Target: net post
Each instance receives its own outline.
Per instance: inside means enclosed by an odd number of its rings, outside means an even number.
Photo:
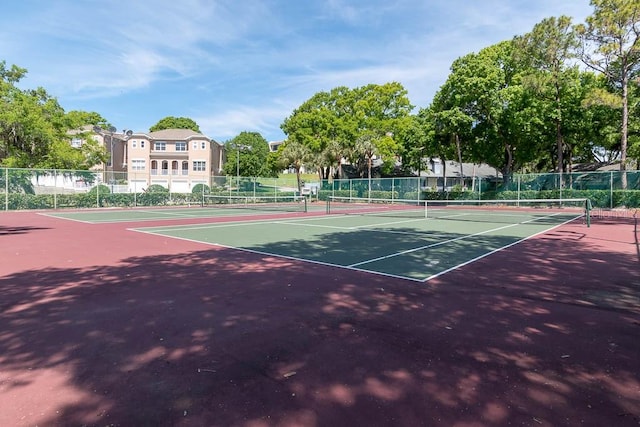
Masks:
[[[591,223],[591,215],[592,205],[591,200],[587,198],[585,201],[585,209],[586,221],[587,227],[590,227]]]
[[[330,214],[330,200],[332,196],[328,196],[326,202],[326,212],[324,213],[329,214]]]

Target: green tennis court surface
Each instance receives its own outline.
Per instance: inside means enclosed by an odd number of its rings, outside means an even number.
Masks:
[[[291,219],[255,221],[241,221],[229,223],[137,228],[136,231],[167,236],[268,255],[277,256],[419,281],[425,281],[466,264],[580,217],[576,212],[540,212],[521,214],[510,212],[494,214],[493,219],[466,220],[465,212],[459,209],[452,215],[444,215],[440,218],[418,218],[404,217],[396,212],[396,216],[374,215],[345,215],[339,214]]]

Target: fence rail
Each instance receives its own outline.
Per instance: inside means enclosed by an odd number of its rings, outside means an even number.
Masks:
[[[181,205],[202,203],[206,194],[223,194],[247,196],[272,196],[298,194],[296,177],[292,174],[277,178],[222,176],[209,176],[153,175],[140,171],[117,173],[109,171],[89,171],[0,168],[0,210],[46,209]],[[316,181],[304,183],[303,193],[312,199],[326,200],[329,196],[398,199],[502,199],[506,200],[564,198],[589,198],[595,208],[610,209],[619,207],[640,208],[640,171],[626,171],[627,189],[623,188],[621,171],[554,174],[515,174],[510,181],[505,183],[493,177],[444,178],[433,175],[425,177],[406,177]]]

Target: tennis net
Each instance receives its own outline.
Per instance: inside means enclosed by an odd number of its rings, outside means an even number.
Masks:
[[[590,209],[591,205],[588,199],[549,199],[505,200],[415,200],[359,198],[330,196],[327,201],[327,213],[332,214],[385,216],[407,218],[421,218],[439,220],[448,220],[478,222],[505,223],[516,223],[543,222],[553,224],[557,224],[583,218],[590,226]]]
[[[248,209],[262,211],[304,212],[307,212],[307,199],[305,196],[295,195],[257,196],[227,195],[203,195],[203,206],[208,207],[239,209]]]

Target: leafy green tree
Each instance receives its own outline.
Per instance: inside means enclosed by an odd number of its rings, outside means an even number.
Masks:
[[[333,144],[333,150],[337,149],[343,154],[353,147],[357,131],[357,127],[355,111],[355,99],[351,89],[342,86],[333,89],[329,92],[321,92],[317,93],[295,110],[282,124],[281,128],[290,140],[294,140],[308,147],[312,154],[323,158],[316,161],[324,179],[329,178],[331,164],[335,163],[334,159],[327,158],[326,151],[328,144]]]
[[[620,143],[620,170],[624,172],[626,168],[629,124],[629,85],[633,78],[637,77],[640,66],[640,3],[636,0],[591,0],[591,4],[594,8],[593,14],[587,17],[586,24],[577,25],[576,29],[582,43],[579,51],[582,61],[588,66],[597,71],[602,73],[616,86],[620,94],[621,116]],[[622,176],[623,189],[627,187],[626,172]]]
[[[570,77],[575,74],[570,72],[574,67],[569,66],[569,62],[574,56],[574,52],[577,45],[577,39],[569,17],[563,16],[557,18],[548,18],[535,25],[532,31],[521,37],[516,37],[515,42],[516,46],[515,53],[525,66],[523,83],[541,99],[551,104],[548,108],[551,112],[549,119],[554,127],[556,146],[556,169],[559,173],[565,170],[565,139],[563,99],[568,88],[574,80]],[[572,157],[569,152],[568,161]]]
[[[149,129],[151,133],[152,132],[168,129],[188,129],[193,131],[199,133],[201,132],[199,127],[195,121],[189,118],[183,117],[179,117],[167,116],[159,121]]]
[[[21,90],[16,85],[26,74],[26,69],[21,68],[14,65],[7,70],[5,61],[0,61],[0,161],[3,165],[11,167],[47,167],[47,159],[50,155],[50,147],[53,142],[64,137],[65,130],[63,124],[64,112],[55,98],[50,97],[43,88],[32,90]]]
[[[630,112],[629,131],[629,139],[628,156],[635,159],[636,163],[636,169],[640,169],[640,83],[632,86],[629,97],[630,100],[629,105]]]
[[[268,142],[257,132],[250,132],[244,131],[224,144],[226,156],[226,162],[224,163],[223,170],[226,175],[235,176],[238,172],[241,177],[273,176],[267,165],[267,160],[269,152]]]
[[[502,171],[505,180],[509,181],[513,172],[536,156],[539,150],[538,139],[531,121],[540,115],[534,111],[536,107],[533,97],[529,96],[520,83],[517,64],[513,57],[514,41],[505,41],[484,49],[477,53],[469,54],[454,61],[449,77],[436,96],[429,114],[434,121],[436,141],[440,146],[438,154],[450,156],[447,146],[457,147],[451,142],[464,135],[471,134],[464,145],[467,158],[478,163],[486,163]]]
[[[107,123],[99,114],[77,111],[65,112],[56,99],[52,97],[42,88],[21,90],[16,84],[26,75],[27,70],[14,65],[8,69],[4,61],[0,61],[0,164],[10,167],[25,168],[87,169],[106,160],[107,156],[106,150],[89,136],[89,132],[71,135],[68,131],[80,129],[84,125]],[[81,148],[75,148],[70,145],[71,137],[82,137],[85,141]]]
[[[415,170],[420,177],[421,172],[427,169],[428,153],[431,152],[430,147],[432,147],[434,134],[432,121],[424,119],[420,114],[410,116],[406,126],[399,130],[395,136],[403,148],[402,160],[402,164],[405,173],[410,174]]]
[[[367,133],[375,133],[379,139],[386,163],[390,164],[392,157],[399,157],[402,153],[401,145],[390,135],[396,135],[407,122],[412,107],[407,96],[407,92],[400,83],[394,82],[381,85],[371,84],[353,89],[339,87],[327,92],[319,92],[295,110],[280,126],[289,138],[307,146],[314,156],[314,162],[324,171],[323,178],[327,178],[338,162],[337,155],[346,156],[348,152],[353,152],[357,139]]]
[[[266,177],[277,178],[283,169],[280,157],[279,148],[283,146],[281,144],[277,151],[269,151],[267,156],[265,165],[263,169],[263,176]]]
[[[111,125],[99,113],[95,112],[89,112],[73,110],[66,113],[64,117],[64,124],[67,129],[79,129],[83,127],[88,125],[95,126],[99,126],[104,129],[108,129]]]

